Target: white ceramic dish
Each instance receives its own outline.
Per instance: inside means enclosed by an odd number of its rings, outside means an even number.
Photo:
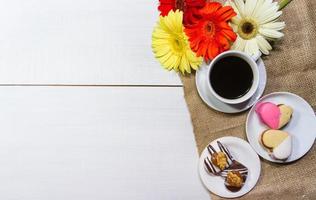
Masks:
[[[277,104],[284,104],[288,105],[292,107],[294,111],[291,120],[282,130],[286,131],[292,135],[292,153],[290,157],[285,161],[276,160],[270,157],[268,152],[263,148],[259,142],[259,138],[262,132],[269,128],[260,121],[258,116],[255,111],[255,106],[250,110],[247,117],[246,126],[246,132],[248,140],[251,145],[258,154],[263,158],[272,162],[282,163],[286,163],[294,161],[300,158],[306,154],[310,149],[314,143],[316,134],[316,117],[314,112],[311,106],[302,98],[294,94],[286,92],[276,92],[265,96],[261,98],[258,102],[271,102]]]
[[[219,150],[217,144],[218,140],[227,147],[235,159],[247,167],[249,171],[247,179],[244,185],[239,192],[232,192],[227,189],[224,184],[224,179],[218,176],[209,175],[206,171],[204,167],[204,160],[209,154],[206,148],[203,151],[200,157],[199,164],[199,169],[200,177],[203,183],[208,190],[216,195],[226,198],[234,198],[239,197],[244,195],[253,189],[257,182],[259,178],[261,170],[260,160],[258,156],[255,152],[247,142],[239,138],[235,137],[223,137],[213,141],[210,143],[217,151]]]
[[[264,91],[266,84],[267,78],[265,66],[262,59],[260,57],[257,62],[259,71],[259,85],[257,90],[252,97],[248,100],[242,103],[238,104],[230,104],[224,103],[218,100],[209,90],[207,80],[208,82],[208,74],[207,76],[209,65],[208,67],[205,63],[196,73],[196,86],[199,94],[201,98],[207,105],[215,110],[226,113],[238,113],[244,111],[248,109],[260,98]]]

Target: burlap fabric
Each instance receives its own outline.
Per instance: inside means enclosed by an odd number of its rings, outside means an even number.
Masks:
[[[286,21],[286,27],[284,30],[285,37],[274,45],[274,49],[269,56],[263,58],[267,70],[268,80],[265,94],[277,91],[287,91],[295,93],[301,96],[305,99],[316,109],[316,8],[316,0],[295,0],[283,10],[282,20]],[[262,169],[260,178],[256,186],[252,191],[241,198],[253,200],[264,199],[269,199],[273,200],[280,199],[288,200],[293,199],[305,199],[316,200],[316,152],[314,146],[308,154],[298,161],[287,165],[274,164],[261,159]],[[189,108],[194,129],[195,138],[199,154],[204,149],[209,142],[217,138],[225,136],[234,136],[246,139],[245,128],[245,123],[247,112],[239,114],[224,114],[213,110],[203,103],[197,92],[195,84],[195,75],[182,77],[186,102]],[[211,199],[222,199],[217,196],[211,194]]]

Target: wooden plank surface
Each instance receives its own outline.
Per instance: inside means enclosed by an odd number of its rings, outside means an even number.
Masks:
[[[175,200],[210,199],[199,180],[197,170],[197,154],[190,120],[183,96],[182,85],[177,75],[163,70],[153,57],[150,46],[152,29],[158,17],[157,1],[137,0],[133,1],[121,0],[114,1],[92,0],[0,0],[0,85],[28,85],[28,87],[0,86],[0,199],[35,200],[65,200],[74,199],[78,200],[131,199],[143,200],[160,199]],[[104,87],[106,85],[118,85],[127,87]],[[85,87],[65,86],[67,85],[85,85]],[[98,85],[103,87],[93,87],[86,85]],[[30,85],[44,85],[34,87]]]
[[[81,200],[127,199],[148,200],[154,199],[175,200],[210,199],[200,182],[197,173],[197,163],[198,159],[188,112],[183,98],[182,88],[96,87],[0,87],[0,194],[0,199],[37,200],[68,200],[72,199]]]
[[[83,85],[87,84],[98,85],[182,85],[176,74],[164,71],[156,61],[151,50],[151,33],[159,14],[157,10],[157,1],[139,0],[130,1],[126,0],[44,0],[0,0],[0,84],[68,84]]]

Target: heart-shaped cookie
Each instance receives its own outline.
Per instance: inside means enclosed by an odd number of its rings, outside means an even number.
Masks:
[[[269,102],[261,102],[256,105],[256,112],[259,116],[260,120],[270,128],[273,129],[279,129],[283,127],[287,124],[288,124],[291,118],[293,113],[293,109],[289,106],[282,104],[277,105],[273,103]]]
[[[269,150],[270,156],[276,159],[280,160],[284,160],[288,158],[291,154],[292,150],[292,140],[290,135],[286,132],[279,130],[274,130],[270,129],[265,131],[261,134],[261,143],[265,148]]]
[[[283,127],[287,124],[288,124],[292,117],[293,111],[293,109],[289,106],[283,104],[279,104],[278,106],[280,110],[281,114],[279,124],[279,129]]]

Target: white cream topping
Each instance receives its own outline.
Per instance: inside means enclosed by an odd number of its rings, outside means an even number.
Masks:
[[[288,158],[291,154],[292,150],[292,141],[291,136],[288,136],[280,145],[275,148],[274,148],[272,153],[275,158],[280,160],[284,160]]]

